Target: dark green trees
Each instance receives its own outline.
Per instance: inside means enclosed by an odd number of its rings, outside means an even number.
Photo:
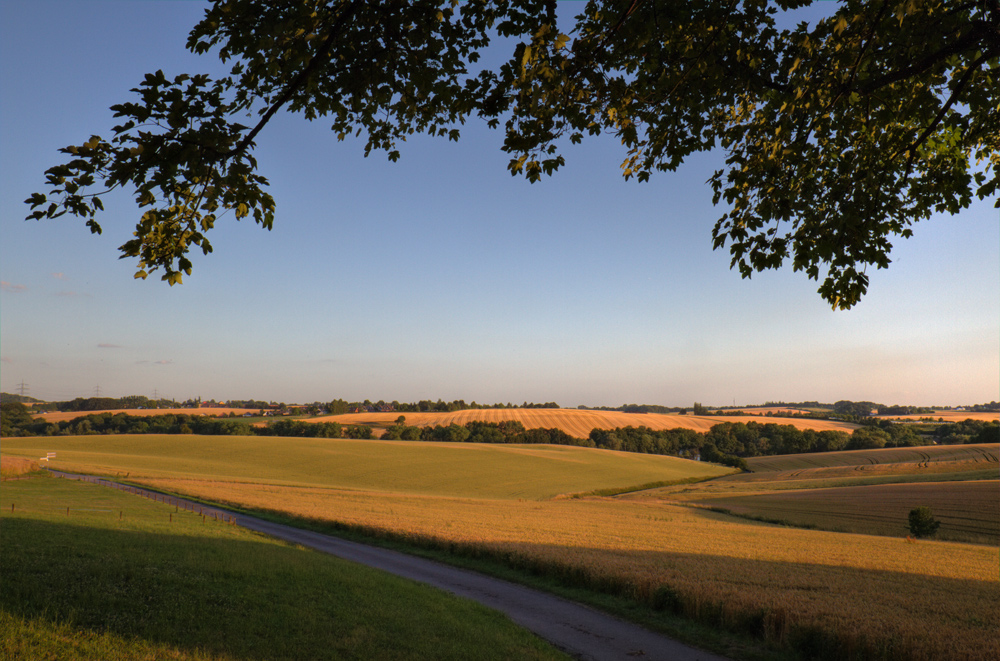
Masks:
[[[729,248],[731,263],[744,277],[789,263],[820,283],[819,294],[836,307],[849,308],[868,290],[867,268],[887,268],[893,241],[911,236],[913,224],[935,212],[956,213],[978,199],[995,198],[1000,184],[1000,134],[996,109],[1000,98],[1000,0],[844,0],[828,7],[825,18],[796,24],[785,12],[814,4],[814,0],[595,0],[561,5],[578,16],[557,22],[555,0],[367,2],[360,0],[261,2],[254,0],[214,0],[186,43],[194,53],[215,52],[233,68],[219,81],[198,74],[168,78],[160,71],[145,75],[130,101],[111,107],[120,122],[106,138],[94,135],[63,149],[68,161],[45,172],[48,191],[29,196],[30,218],[53,218],[68,212],[81,217],[98,233],[103,191],[125,186],[141,211],[134,235],[119,248],[137,261],[136,278],[160,270],[171,285],[191,270],[188,250],[212,251],[206,234],[225,213],[270,228],[276,209],[253,155],[255,138],[281,109],[328,123],[336,136],[364,135],[368,146],[398,159],[397,143],[418,132],[457,141],[462,124],[474,117],[504,130],[510,172],[535,181],[563,166],[565,146],[602,133],[611,134],[627,148],[622,175],[644,181],[657,171],[675,170],[692,153],[722,147],[726,164],[710,178],[713,200],[725,207],[712,232],[715,248]],[[479,56],[496,37],[511,39],[508,59],[484,64]]]
[[[935,535],[941,523],[934,518],[931,509],[925,506],[921,506],[910,511],[908,518],[910,531],[913,536],[919,538],[930,537]]]

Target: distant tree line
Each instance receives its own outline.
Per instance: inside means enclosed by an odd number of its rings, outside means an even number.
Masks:
[[[950,424],[939,425],[932,434],[935,441],[941,444],[999,443],[1000,443],[1000,424],[996,421],[985,421],[968,419],[963,421]]]
[[[912,426],[879,420],[848,433],[843,431],[799,429],[792,425],[751,422],[723,422],[702,433],[687,429],[654,430],[644,426],[592,430],[586,439],[576,438],[559,429],[526,429],[520,421],[485,422],[418,427],[406,424],[404,415],[382,433],[381,439],[467,443],[498,443],[570,445],[630,452],[697,458],[747,470],[746,459],[757,456],[915,446],[936,442],[944,444],[1000,443],[1000,422],[968,420],[940,425],[932,431],[933,442],[916,432]],[[0,436],[41,436],[107,434],[188,434],[373,439],[375,434],[370,426],[285,419],[277,419],[259,428],[239,418],[180,414],[140,416],[109,412],[89,414],[69,421],[55,422],[34,419],[27,407],[19,403],[0,404]]]
[[[616,411],[630,413],[638,413],[642,414],[649,413],[657,413],[664,414],[686,412],[687,409],[683,407],[669,407],[660,405],[642,404],[626,404],[616,407],[612,407],[604,406],[594,407],[583,405],[576,407],[580,410],[611,411]]]
[[[70,412],[83,411],[94,411],[145,408],[143,409],[172,408],[178,406],[176,402],[163,399],[155,400],[139,395],[133,395],[118,398],[104,397],[77,398],[67,401],[48,402],[48,407],[60,411]]]
[[[440,399],[436,401],[426,400],[421,400],[417,402],[403,403],[395,400],[388,402],[381,400],[373,402],[367,399],[361,402],[349,402],[342,399],[336,399],[326,404],[326,410],[332,415],[361,412],[450,412],[473,409],[518,409],[522,408],[535,409],[557,409],[561,407],[555,402],[535,403],[524,402],[520,404],[507,403],[481,404],[475,402],[467,403],[462,399],[446,402]]]
[[[966,406],[966,410],[977,412],[993,412],[1000,411],[1000,402],[992,401],[987,404],[981,404]]]
[[[38,403],[42,401],[26,395],[15,394],[3,392],[0,392],[0,404],[9,402],[26,403],[24,404],[33,403]]]

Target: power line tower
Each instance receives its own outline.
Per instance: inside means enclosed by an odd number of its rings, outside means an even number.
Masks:
[[[17,385],[18,394],[22,397],[26,396],[26,395],[29,390],[29,386],[22,379],[21,383]]]
[[[95,388],[94,395],[94,397],[100,397],[101,395],[100,391],[100,387],[98,384]]]

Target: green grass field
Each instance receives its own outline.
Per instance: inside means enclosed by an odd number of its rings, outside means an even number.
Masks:
[[[558,659],[566,657],[498,613],[434,589],[312,551],[281,543],[254,533],[113,490],[79,482],[44,477],[2,483],[0,553],[3,574],[0,595],[0,659],[122,659],[228,660],[233,659]]]
[[[36,458],[50,451],[58,453],[48,466],[98,474],[129,474],[131,479],[173,477],[222,481],[249,481],[279,485],[339,488],[372,491],[459,497],[540,500],[560,495],[632,487],[643,484],[715,477],[729,473],[730,469],[669,457],[560,446],[458,444],[294,438],[175,435],[98,435],[72,437],[4,438],[4,453]]]

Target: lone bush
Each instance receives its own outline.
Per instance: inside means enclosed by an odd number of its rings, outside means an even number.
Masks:
[[[914,537],[920,538],[933,536],[937,531],[941,523],[933,517],[931,509],[925,506],[921,506],[910,511],[909,516],[909,528]]]

